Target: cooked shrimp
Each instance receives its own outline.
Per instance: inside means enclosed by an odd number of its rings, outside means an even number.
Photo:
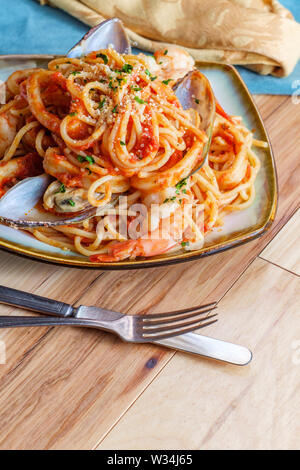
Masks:
[[[46,151],[43,163],[44,168],[45,172],[49,174],[68,186],[69,187],[83,187],[83,173],[80,168],[72,164],[66,157],[67,156],[61,154],[59,148],[50,148]],[[88,188],[92,181],[87,181],[86,187]]]
[[[159,77],[161,80],[170,79],[178,80],[184,76],[190,71],[194,69],[194,59],[184,49],[177,46],[170,45],[166,48],[161,50],[156,51],[154,54],[157,64],[160,65]]]
[[[131,240],[120,242],[113,243],[109,246],[107,254],[99,254],[91,257],[91,261],[98,262],[117,262],[123,260],[127,258],[136,258],[137,256],[148,257],[155,256],[166,252],[177,244],[175,241],[171,239],[170,240],[164,239],[139,239],[137,240]]]
[[[17,118],[11,115],[12,114],[8,111],[0,115],[0,160],[4,156],[5,152],[9,147],[13,141],[15,136],[17,132]]]
[[[19,181],[29,176],[34,176],[38,175],[42,173],[42,160],[37,153],[29,153],[23,156],[17,157],[8,161],[0,162],[0,197],[2,197],[5,192],[13,186]]]
[[[88,189],[90,188],[91,184],[108,174],[107,170],[103,168],[101,169],[97,166],[87,161],[80,163],[77,165],[73,164],[70,156],[71,161],[64,155],[58,147],[51,147],[53,148],[48,148],[45,154],[43,163],[46,174],[47,173],[54,177],[62,183],[71,188],[73,187]],[[121,175],[114,175],[112,181],[112,192],[116,193],[119,192],[126,192],[129,188],[129,180]],[[74,156],[72,160],[77,159]]]
[[[115,262],[130,258],[135,258],[139,256],[146,257],[150,257],[165,253],[177,245],[182,240],[184,232],[187,226],[186,222],[182,216],[182,211],[179,207],[171,216],[168,220],[162,218],[159,228],[149,233],[143,238],[135,239],[113,243],[108,246],[108,254],[98,254],[91,257],[91,261],[102,262]]]
[[[160,65],[156,62],[155,58],[151,55],[147,55],[147,56],[143,54],[139,54],[139,57],[141,57],[147,66],[148,69],[153,76],[157,76],[161,73],[161,69]]]

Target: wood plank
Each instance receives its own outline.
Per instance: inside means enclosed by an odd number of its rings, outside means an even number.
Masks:
[[[274,235],[274,231],[277,232],[289,219],[299,207],[300,193],[299,177],[300,163],[298,156],[299,148],[299,136],[297,131],[300,121],[300,106],[294,105],[290,99],[265,121],[270,137],[274,152],[277,169],[279,194],[279,199],[277,215],[275,222],[275,226],[270,234],[269,241]]]
[[[43,340],[37,343],[22,363],[3,378],[0,388],[0,449],[26,449],[31,448],[42,449],[86,449],[93,448],[142,392],[165,365],[174,353],[160,347],[125,344],[112,336],[95,331],[70,328],[56,329],[51,330]],[[116,272],[107,273],[96,281],[80,299],[80,303],[107,306],[113,309],[134,313],[144,311],[159,311],[197,304],[221,297],[234,281],[241,270],[240,260],[246,247],[238,248],[241,257],[236,257],[234,263],[230,252],[222,253],[219,258],[220,268],[216,271],[216,262],[213,257],[209,258],[200,270],[197,262],[175,267],[122,273]]]
[[[295,273],[295,274],[300,275],[300,248],[299,244],[300,222],[300,209],[294,215],[271,242],[263,251],[260,256],[265,259],[286,269]]]
[[[151,346],[140,346],[126,345],[106,334],[69,328],[48,330],[26,346],[19,362],[14,361],[8,366],[0,384],[0,448],[94,448],[168,362],[174,353]],[[138,271],[105,273],[96,280],[95,271],[83,271],[53,267],[49,278],[38,292],[61,300],[100,305],[130,313],[165,310],[189,306],[207,301],[220,299],[275,234],[294,212],[300,188],[294,174],[298,166],[297,147],[294,137],[300,117],[300,107],[289,108],[289,103],[279,108],[276,117],[289,125],[284,132],[272,115],[267,120],[278,165],[280,190],[282,194],[276,222],[266,236],[259,240],[229,252],[195,262],[164,268]],[[18,272],[17,262],[12,270],[14,286],[22,289],[24,275]],[[11,330],[11,343],[16,345],[20,339],[16,335],[25,330]],[[285,138],[289,151],[289,161],[287,162],[285,150]],[[154,366],[149,370],[149,359],[154,359]],[[31,329],[26,334],[38,334]]]
[[[300,282],[297,277],[258,258],[221,301],[218,308],[220,321],[207,330],[207,334],[249,346],[254,351],[254,359],[250,366],[243,368],[222,364],[177,353],[160,374],[101,443],[98,449],[238,449],[297,449],[299,442],[300,399],[299,390],[299,370],[293,345],[300,338],[299,295]]]
[[[0,283],[8,287],[16,288],[70,303],[75,302],[87,288],[101,273],[87,270],[81,271],[52,265],[44,263],[33,262],[30,260],[14,256],[7,253],[1,252],[0,257],[1,270],[0,271]],[[33,348],[43,340],[51,328],[47,327],[43,328],[17,329],[0,329],[0,340],[5,342],[6,348],[6,364],[0,366],[0,385],[4,386],[5,380],[5,375],[9,373],[20,365],[23,360],[27,358]],[[7,306],[0,304],[0,315],[32,315],[28,311]]]
[[[272,114],[281,106],[288,102],[290,99],[290,97],[278,95],[279,96],[267,95],[252,95],[253,98],[261,114],[263,119],[265,120]]]

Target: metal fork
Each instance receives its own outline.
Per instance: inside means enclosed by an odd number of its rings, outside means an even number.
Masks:
[[[139,343],[156,341],[176,336],[206,327],[216,322],[216,314],[208,314],[216,308],[216,302],[191,308],[159,314],[141,315],[128,315],[96,307],[81,306],[75,309],[71,305],[2,286],[0,286],[0,302],[7,304],[25,308],[34,311],[61,317],[59,318],[31,317],[13,316],[0,316],[0,328],[30,327],[37,326],[57,326],[68,325],[95,328],[112,332],[116,334],[126,341]]]

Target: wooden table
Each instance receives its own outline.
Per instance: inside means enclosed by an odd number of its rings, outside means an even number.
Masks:
[[[133,345],[121,343],[116,337],[96,331],[71,328],[43,328],[0,330],[0,338],[6,345],[6,364],[0,365],[0,449],[293,449],[299,447],[300,308],[299,289],[300,257],[298,236],[300,228],[299,203],[300,105],[293,104],[290,97],[257,96],[256,100],[268,128],[275,152],[279,181],[280,200],[277,217],[271,231],[261,239],[224,253],[186,264],[140,271],[114,272],[85,271],[43,264],[0,252],[0,283],[72,303],[94,304],[130,313],[153,312],[182,308],[215,300],[219,301],[219,322],[206,331],[208,335],[249,346],[255,354],[251,365],[242,368],[226,365],[149,345]],[[0,315],[25,313],[10,307],[0,306]]]

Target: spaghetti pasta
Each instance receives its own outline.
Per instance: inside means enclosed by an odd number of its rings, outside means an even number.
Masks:
[[[229,117],[218,104],[208,161],[199,171],[189,176],[202,159],[202,152],[209,137],[199,127],[201,118],[194,109],[184,110],[177,98],[172,87],[178,78],[178,70],[169,69],[176,63],[173,47],[171,61],[167,67],[168,51],[155,53],[155,57],[162,59],[163,66],[152,58],[142,55],[122,55],[111,49],[93,52],[80,59],[59,58],[51,61],[46,69],[33,69],[14,72],[7,80],[8,102],[0,108],[0,196],[22,178],[46,172],[55,179],[44,194],[44,208],[53,212],[78,212],[88,203],[102,210],[94,217],[79,224],[53,228],[49,227],[27,230],[40,241],[64,249],[76,251],[96,262],[112,262],[139,256],[151,256],[180,249],[189,250],[197,249],[203,245],[206,233],[221,225],[223,216],[232,211],[243,210],[253,203],[255,195],[254,182],[260,167],[259,159],[252,149],[253,145],[262,147],[267,144],[253,139],[253,134],[243,124],[240,117]],[[105,205],[111,201],[112,194],[121,196],[115,210]]]

